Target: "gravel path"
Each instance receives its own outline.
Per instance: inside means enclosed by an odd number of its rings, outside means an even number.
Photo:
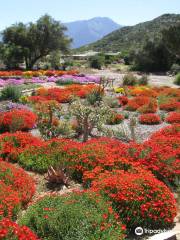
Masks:
[[[149,77],[150,81],[149,82],[150,85],[161,86],[178,87],[177,85],[173,84],[174,77],[167,76],[163,75],[158,75],[150,74]],[[115,72],[107,69],[108,70],[99,70],[94,73],[94,75],[99,76],[104,76],[113,79],[115,79],[115,85],[118,84],[122,84],[122,81],[123,77],[125,74]],[[136,74],[138,78],[139,77],[141,76]]]

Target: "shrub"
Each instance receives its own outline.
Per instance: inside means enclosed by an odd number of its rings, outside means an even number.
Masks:
[[[132,98],[134,99],[129,99],[128,103],[129,104],[125,105],[125,109],[129,111],[135,111],[139,109],[141,107],[145,105],[148,105],[150,101],[150,98],[145,96],[139,96],[137,97]]]
[[[100,103],[102,101],[103,91],[102,93],[101,89],[95,89],[90,93],[88,94],[86,98],[89,104],[93,105],[97,103]]]
[[[0,222],[0,239],[5,240],[17,240],[17,239],[21,240],[25,239],[32,240],[38,240],[38,238],[28,227],[24,226],[20,226],[16,223],[11,221],[11,220],[7,218],[3,218]]]
[[[15,219],[20,209],[21,203],[21,201],[18,192],[14,190],[13,189],[9,184],[9,186],[4,183],[4,182],[0,180],[0,219],[4,218],[2,217],[7,217],[13,219]]]
[[[7,185],[12,187],[12,189],[18,192],[20,200],[21,200],[22,204],[24,204],[28,203],[31,199],[35,192],[35,184],[33,180],[23,169],[19,168],[16,167],[9,163],[2,161],[0,161],[0,180],[4,182]]]
[[[173,74],[178,74],[180,71],[180,65],[178,64],[173,64],[171,67],[170,72]]]
[[[124,120],[124,116],[115,112],[112,112],[112,116],[111,116],[109,120],[108,118],[107,124],[110,125],[114,125],[119,124]]]
[[[89,64],[91,68],[98,69],[100,70],[105,63],[105,60],[103,56],[94,56],[89,59]]]
[[[152,135],[148,141],[146,141],[142,144],[137,144],[133,143],[129,144],[129,148],[126,154],[124,152],[124,156],[128,159],[141,165],[145,166],[155,174],[158,179],[163,181],[167,184],[176,184],[176,178],[179,176],[180,172],[179,151],[180,137],[179,125],[172,125],[172,126],[164,128],[157,132]]]
[[[178,123],[180,124],[180,112],[173,112],[169,114],[165,120],[167,122],[171,124]]]
[[[180,109],[180,103],[178,102],[171,101],[173,102],[163,103],[165,104],[160,104],[159,108],[161,109],[159,110],[163,110],[168,112],[171,111],[175,111]]]
[[[115,170],[111,172],[106,172],[98,175],[96,180],[92,184],[92,190],[100,192],[104,196],[109,198],[113,203],[114,208],[115,208],[122,220],[127,226],[130,230],[134,230],[135,227],[140,226],[147,227],[153,229],[161,229],[166,228],[172,226],[176,213],[175,200],[173,195],[168,188],[161,182],[154,177],[150,172],[137,168],[130,172],[126,172],[119,170]]]
[[[148,85],[148,82],[149,80],[147,75],[143,75],[138,81],[139,85]]]
[[[126,106],[124,105],[128,104],[129,99],[127,98],[129,97],[124,96],[120,96],[118,99],[120,104],[123,106]]]
[[[66,145],[72,148],[72,153],[73,151],[73,146],[76,145],[73,141],[69,140],[61,139],[53,139],[51,140],[46,142],[40,146],[33,146],[29,148],[26,148],[19,156],[18,163],[24,168],[28,170],[32,170],[41,173],[46,173],[47,171],[50,166],[54,167],[58,166],[64,168],[66,163],[66,156],[67,158],[67,164],[70,159],[70,155],[68,159],[68,154],[66,154]]]
[[[21,95],[21,92],[19,87],[10,85],[5,87],[4,87],[1,92],[1,97],[0,95],[1,100],[13,100],[11,101],[16,102],[20,99]]]
[[[180,85],[180,73],[178,73],[175,78],[174,82],[176,85]]]
[[[110,107],[111,108],[118,108],[119,106],[118,100],[114,97],[108,96],[107,96],[103,98],[104,103]]]
[[[126,86],[133,86],[137,84],[137,77],[130,73],[130,74],[125,75],[123,78],[123,85]]]
[[[39,237],[49,239],[67,239],[65,240],[75,239],[79,240],[86,239],[110,239],[115,240],[124,239],[124,231],[125,227],[118,221],[118,217],[114,213],[110,204],[106,203],[101,197],[93,193],[89,192],[83,193],[73,193],[69,195],[63,196],[47,196],[40,200],[29,208],[20,221],[20,223],[29,227],[36,233]]]
[[[159,124],[161,123],[161,119],[158,115],[154,114],[150,114],[152,113],[148,114],[144,114],[139,117],[139,121],[141,124],[145,124],[150,125]]]
[[[13,110],[6,112],[2,113],[0,117],[0,131],[2,132],[11,131],[9,132],[14,132],[19,130],[26,131],[33,128],[35,125],[37,118],[37,116],[32,112],[28,110],[22,109],[13,109]]]
[[[138,112],[146,114],[147,113],[156,113],[158,109],[158,104],[156,99],[154,98],[150,98],[149,103],[145,104],[142,106],[138,108]]]
[[[14,133],[5,133],[0,135],[0,157],[7,159],[10,161],[17,161],[18,155],[25,150],[25,149],[30,147],[31,146],[39,146],[43,144],[43,141],[40,139],[31,135],[30,133],[18,132]]]

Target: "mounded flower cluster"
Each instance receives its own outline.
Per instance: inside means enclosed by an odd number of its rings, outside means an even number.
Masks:
[[[173,111],[180,110],[180,102],[173,101],[173,102],[166,103],[162,104],[159,106],[160,110],[163,110],[168,112]]]
[[[146,96],[137,96],[139,97],[135,97],[131,99],[129,99],[128,103],[125,107],[126,110],[131,111],[135,111],[139,109],[141,107],[145,105],[149,104],[150,98]]]
[[[149,140],[141,144],[134,143],[130,143],[129,146],[126,157],[132,161],[140,164],[145,166],[155,174],[158,179],[162,180],[167,183],[168,180],[171,183],[175,183],[176,177],[180,175],[180,163],[179,156],[180,134],[180,125],[173,125],[165,128],[155,133],[151,136]]]
[[[17,132],[13,133],[5,133],[0,135],[0,157],[1,157],[8,160],[9,161],[16,161],[19,154],[25,150],[25,149],[30,147],[31,146],[41,146],[43,143],[44,142],[40,139],[31,135],[30,133],[20,132]]]
[[[33,180],[23,169],[15,167],[15,166],[10,163],[4,161],[0,161],[0,180],[4,182],[6,185],[11,186],[13,190],[17,191],[19,195],[19,197],[23,205],[29,202],[34,194],[35,192],[35,184]]]
[[[20,226],[16,223],[11,221],[10,219],[6,218],[5,218],[0,221],[0,239],[3,240],[37,240],[39,239],[28,227],[24,226]]]
[[[149,172],[140,168],[135,168],[131,171],[115,170],[111,172],[107,171],[97,176],[97,178],[93,181],[92,186],[92,190],[99,192],[110,199],[117,210],[119,215],[123,221],[127,224],[128,228],[131,230],[140,225],[141,226],[152,228],[159,227],[161,228],[170,226],[173,222],[176,212],[175,201],[173,195],[170,191],[168,187],[163,183],[158,180]]]
[[[113,112],[111,117],[107,122],[107,124],[112,125],[119,124],[124,120],[124,116],[121,114],[120,114]]]
[[[50,195],[38,200],[34,205],[30,206],[25,214],[20,221],[20,224],[25,225],[29,227],[35,232],[37,232],[39,237],[50,239],[75,239],[79,240],[84,239],[102,239],[123,240],[125,237],[125,231],[126,227],[120,221],[119,217],[112,208],[111,204],[107,202],[99,195],[93,192],[89,191],[87,192],[78,192],[60,196],[56,195]]]
[[[140,123],[143,124],[152,125],[156,124],[160,124],[161,122],[161,120],[159,116],[158,115],[149,113],[150,114],[146,114],[140,115],[139,120]]]
[[[7,112],[3,112],[0,117],[0,131],[3,132],[13,131],[17,130],[16,131],[20,130],[25,131],[33,128],[35,125],[37,118],[36,114],[28,110],[24,109],[14,109],[12,110]]]
[[[7,217],[11,219],[15,219],[20,209],[21,204],[21,200],[18,192],[14,190],[12,186],[10,185],[5,184],[1,179],[0,181],[0,219],[4,218],[2,217]]]
[[[177,124],[180,124],[180,112],[173,112],[169,114],[165,120],[167,120],[165,121],[171,124],[175,124],[173,123]]]

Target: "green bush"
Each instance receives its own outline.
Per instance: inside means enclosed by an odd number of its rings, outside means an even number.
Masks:
[[[180,73],[178,73],[175,78],[174,84],[175,82],[175,84],[180,86]]]
[[[92,92],[87,95],[86,100],[87,100],[89,104],[93,105],[98,102],[101,102],[102,100],[102,95],[103,95],[101,91],[99,90],[101,89],[94,89]]]
[[[61,86],[62,85],[70,85],[74,83],[73,80],[74,79],[68,79],[64,80],[58,79],[60,80],[56,81],[56,84]],[[76,84],[78,84],[77,82]]]
[[[105,96],[103,99],[104,103],[110,107],[111,108],[118,108],[119,107],[119,103],[117,99],[117,98],[110,96]]]
[[[40,238],[48,240],[55,240],[59,239],[64,240],[70,240],[74,239],[79,240],[92,240],[96,239],[107,240],[107,239],[116,240],[124,239],[124,236],[121,223],[116,219],[110,204],[106,203],[101,197],[91,192],[84,193],[74,193],[69,195],[59,196],[47,196],[42,199],[33,205],[29,207],[29,208],[20,221],[20,225],[25,225],[31,228]]]
[[[170,72],[175,75],[176,73],[177,75],[180,71],[180,65],[178,64],[173,64],[171,67]]]
[[[104,56],[98,55],[99,56],[94,56],[89,59],[89,64],[91,68],[98,69],[100,70],[101,69],[104,64],[105,66],[105,60]]]
[[[61,157],[60,154],[55,151],[55,147],[54,147],[49,144],[50,145],[46,144],[40,147],[32,147],[26,150],[21,154],[20,153],[18,161],[21,166],[27,170],[30,170],[41,173],[46,173],[49,167],[51,166],[55,167],[57,164],[58,162],[60,166],[61,160],[60,162]],[[49,149],[52,148],[51,150]],[[53,152],[54,150],[54,154]]]
[[[126,86],[133,86],[137,84],[137,77],[135,76],[131,73],[128,74],[123,77],[123,85]]]
[[[3,100],[12,100],[13,102],[17,102],[20,98],[22,96],[20,88],[16,86],[10,85],[8,86],[7,86],[4,88],[3,89],[1,92],[1,94],[0,99]]]
[[[149,79],[147,75],[143,75],[138,81],[139,85],[148,85],[148,83]]]

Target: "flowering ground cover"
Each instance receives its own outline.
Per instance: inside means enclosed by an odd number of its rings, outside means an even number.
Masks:
[[[110,239],[114,240],[125,239],[132,235],[136,227],[140,226],[155,229],[168,229],[172,227],[177,213],[176,201],[173,192],[177,192],[180,173],[180,154],[179,150],[180,140],[179,109],[180,105],[180,90],[166,87],[133,86],[127,87],[123,92],[126,96],[113,95],[109,97],[104,86],[97,84],[99,80],[95,77],[80,75],[76,72],[47,71],[15,72],[5,73],[0,71],[0,76],[6,81],[13,76],[16,81],[38,79],[42,81],[58,81],[61,87],[41,88],[36,89],[31,96],[23,96],[17,103],[5,102],[0,114],[0,228],[0,238],[4,240],[45,239],[55,240],[60,239],[68,240],[73,239]],[[147,126],[153,131],[145,141],[136,141],[135,134],[136,126],[141,127]],[[131,134],[130,138],[121,134],[116,134],[115,129],[128,123]],[[71,193],[71,186],[75,183],[81,185],[78,191]],[[63,194],[62,185],[70,188],[69,194]],[[95,84],[78,84],[76,83],[95,82]],[[35,132],[39,132],[39,137],[31,134]],[[54,194],[46,194],[52,189]],[[159,130],[152,130],[159,125]]]
[[[76,83],[80,84],[92,82],[95,83],[99,83],[100,81],[100,77],[96,77],[96,76],[77,74],[79,73],[76,71],[24,71],[26,72],[17,71],[1,72],[0,70],[0,87],[4,87],[8,85],[18,85],[27,84],[52,82],[56,83],[56,82],[61,85],[68,83]]]

